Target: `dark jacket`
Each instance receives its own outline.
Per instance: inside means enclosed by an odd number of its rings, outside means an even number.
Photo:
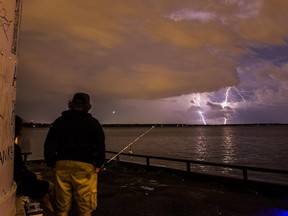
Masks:
[[[44,146],[44,157],[46,162],[48,166],[53,167],[58,160],[71,160],[84,162],[92,164],[100,169],[105,160],[105,136],[102,128],[100,124],[97,119],[93,118],[91,114],[84,112],[73,110],[69,110],[63,112],[61,116],[54,121],[50,128],[45,141]]]
[[[14,145],[14,180],[17,184],[17,185],[21,183],[23,181],[29,181],[34,180],[36,179],[36,175],[32,172],[28,170],[22,158],[22,154],[19,145],[15,144]]]
[[[27,169],[27,168],[22,158],[21,150],[19,146],[20,145],[14,144],[14,180],[17,184],[17,195],[24,196],[28,196],[34,200],[43,199],[46,194],[48,194],[49,190],[49,182],[44,180],[37,179],[37,177],[35,173]]]

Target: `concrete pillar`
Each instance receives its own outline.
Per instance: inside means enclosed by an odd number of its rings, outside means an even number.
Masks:
[[[19,34],[20,23],[22,4],[22,0],[0,0],[0,216],[10,216],[15,215],[16,211],[15,206],[15,194],[16,186],[13,180],[13,169],[14,147],[14,128],[16,91],[17,58],[17,49]]]

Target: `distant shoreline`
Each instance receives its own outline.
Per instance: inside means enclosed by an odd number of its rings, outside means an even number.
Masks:
[[[252,123],[250,124],[209,124],[205,125],[201,124],[102,124],[103,127],[224,127],[231,126],[235,127],[244,126],[283,126],[288,125],[288,123]],[[47,123],[35,123],[31,122],[29,123],[24,123],[24,127],[29,128],[47,128],[51,126],[51,124]]]

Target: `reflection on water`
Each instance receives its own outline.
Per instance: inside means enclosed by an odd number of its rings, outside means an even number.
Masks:
[[[191,151],[191,155],[195,155],[194,158],[198,160],[205,161],[217,162],[222,163],[233,163],[237,161],[235,157],[235,152],[237,147],[235,144],[235,139],[233,131],[228,127],[222,127],[217,130],[215,130],[212,128],[209,129],[202,127],[196,129],[195,137],[191,140],[190,147],[192,143],[194,147],[192,153]],[[213,159],[217,158],[217,161],[213,161]]]
[[[196,141],[197,139],[195,149],[196,158],[200,160],[205,160],[205,154],[207,151],[206,146],[205,142],[206,143],[202,134],[200,132],[200,134],[196,136]]]
[[[223,133],[221,137],[222,137],[222,142],[223,158],[223,162],[226,163],[233,163],[235,160],[234,156],[235,157],[234,153],[235,149],[235,145],[233,141],[233,132],[232,134],[230,128],[224,127],[222,131]]]

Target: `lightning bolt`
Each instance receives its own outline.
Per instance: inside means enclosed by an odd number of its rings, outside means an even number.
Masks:
[[[191,102],[194,107],[199,107],[196,111],[200,118],[200,121],[205,125],[207,124],[206,117],[207,113],[212,112],[214,116],[218,116],[215,112],[219,111],[221,115],[217,117],[215,121],[220,122],[225,125],[233,118],[233,115],[237,115],[237,107],[245,105],[246,97],[241,90],[233,86],[231,86],[226,88],[222,89],[214,94],[210,93],[196,93],[192,94],[192,98]],[[211,98],[217,95],[216,101]],[[218,94],[222,95],[220,101],[218,96]],[[215,120],[211,119],[212,123]]]
[[[201,96],[200,94],[196,94],[196,96],[193,101],[194,101],[196,105],[202,109],[203,109],[202,103]],[[206,122],[205,117],[202,111],[198,111],[199,116],[200,114],[201,121],[202,121],[205,126],[206,124]]]
[[[237,113],[233,107],[233,101],[229,102],[229,97],[232,92],[231,93],[232,88],[241,99],[243,101],[245,101],[246,100],[244,96],[240,90],[235,87],[228,87],[225,92],[224,97],[225,95],[224,99],[225,98],[223,102],[220,104],[223,110],[224,108],[230,106],[228,107],[232,108],[234,113]],[[227,120],[229,120],[225,117],[224,116],[224,120],[223,124],[227,124]],[[235,108],[235,105],[234,106]]]
[[[228,87],[225,92],[225,97],[224,101],[220,104],[223,110],[226,106],[227,107],[229,96],[229,92],[230,94],[231,87]],[[223,124],[226,125],[227,123],[227,119],[228,118],[224,117],[224,121]]]
[[[233,88],[238,95],[240,96],[243,101],[245,101],[246,100],[244,96],[240,90],[239,90],[235,87],[233,87]]]
[[[227,105],[228,103],[229,94],[231,89],[231,87],[228,87],[226,90],[225,95],[225,99],[221,104],[223,110]]]
[[[206,121],[204,116],[202,112],[203,111],[198,111],[199,114],[204,125],[206,125]]]

